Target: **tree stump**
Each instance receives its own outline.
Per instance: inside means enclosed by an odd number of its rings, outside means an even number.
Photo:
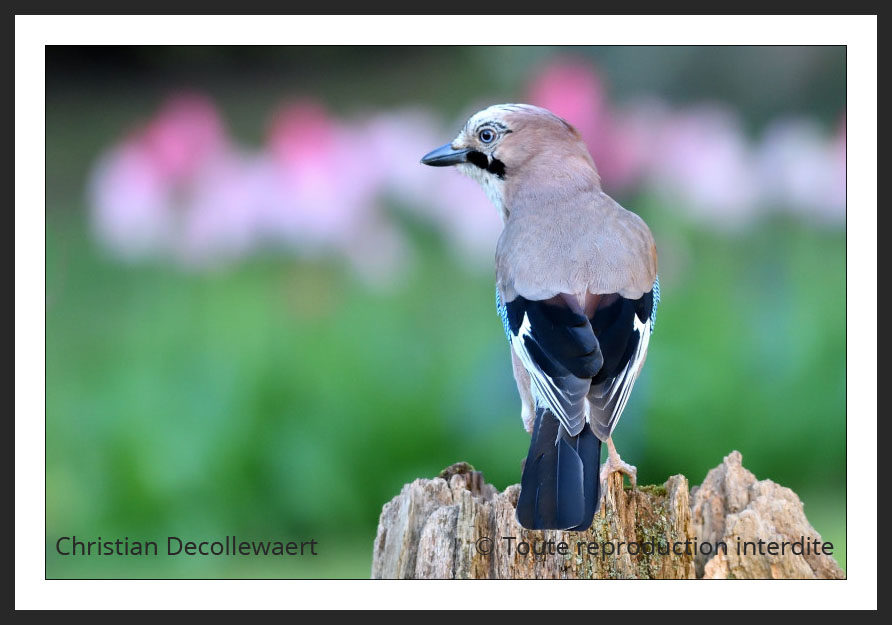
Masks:
[[[383,507],[375,540],[372,569],[372,578],[421,579],[492,579],[496,578],[593,579],[620,578],[675,579],[714,578],[842,578],[846,576],[830,554],[814,552],[814,544],[824,544],[804,516],[802,504],[794,492],[767,480],[759,481],[741,465],[741,453],[734,451],[706,476],[704,483],[690,494],[686,477],[675,474],[661,486],[643,486],[633,490],[624,488],[622,475],[612,474],[600,509],[590,529],[584,532],[526,530],[517,524],[514,513],[520,487],[514,484],[500,493],[466,462],[450,466],[433,479],[417,479],[403,488],[400,494]],[[741,543],[763,541],[762,554],[738,554]],[[769,543],[788,543],[782,555],[764,552]],[[803,553],[794,553],[793,542],[800,541]],[[806,539],[810,547],[808,555],[804,553]]]

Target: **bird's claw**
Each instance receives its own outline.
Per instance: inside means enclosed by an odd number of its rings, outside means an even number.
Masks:
[[[609,455],[607,459],[600,469],[600,479],[602,488],[602,492],[606,492],[607,480],[612,473],[618,472],[628,476],[632,489],[637,488],[637,468],[621,460],[618,455],[614,457]]]

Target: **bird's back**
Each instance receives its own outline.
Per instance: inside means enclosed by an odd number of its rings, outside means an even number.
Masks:
[[[624,208],[600,190],[584,190],[565,197],[550,198],[546,195],[509,206],[510,213],[498,243],[496,254],[496,272],[499,289],[506,302],[519,295],[532,300],[546,299],[561,293],[583,296],[587,293],[600,294],[616,293],[626,298],[637,299],[652,288],[657,272],[656,248],[650,230],[640,217]]]

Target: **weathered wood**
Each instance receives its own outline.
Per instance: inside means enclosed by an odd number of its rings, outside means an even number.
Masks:
[[[737,540],[753,542],[760,540],[781,544],[785,542],[792,544],[803,539],[822,543],[821,535],[808,523],[802,503],[794,492],[767,479],[758,481],[753,474],[742,466],[742,456],[737,450],[725,458],[723,463],[709,472],[702,485],[694,489],[692,499],[692,516],[694,530],[699,539],[713,543],[721,540],[729,545],[728,554],[718,553],[710,557],[698,555],[695,561],[698,577],[709,578],[764,579],[843,579],[845,574],[831,555],[811,553],[798,555],[788,550],[781,554],[759,556],[737,554]]]
[[[670,477],[663,486],[646,486],[633,490],[624,488],[621,474],[612,475],[594,526],[585,532],[532,531],[521,528],[514,519],[519,486],[514,484],[501,493],[483,480],[483,475],[464,462],[451,466],[434,479],[418,479],[404,486],[400,494],[384,506],[379,521],[372,566],[372,578],[444,578],[448,579],[533,578],[601,579],[610,578],[692,579],[697,577],[840,578],[845,576],[832,557],[826,555],[738,556],[734,551],[738,536],[744,541],[795,541],[803,537],[821,539],[804,517],[801,503],[793,492],[768,480],[760,481],[742,467],[739,452],[732,452],[690,496],[687,479],[680,475]],[[702,551],[722,540],[729,546],[728,554],[703,555]]]

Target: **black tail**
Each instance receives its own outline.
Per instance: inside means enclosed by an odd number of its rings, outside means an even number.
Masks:
[[[537,408],[537,414],[528,455],[525,462],[521,482],[521,489],[516,510],[516,517],[521,526],[528,529],[557,529],[575,531],[585,531],[590,527],[600,502],[599,483],[599,472],[601,443],[587,424],[577,436],[569,436],[552,413],[544,408]]]

